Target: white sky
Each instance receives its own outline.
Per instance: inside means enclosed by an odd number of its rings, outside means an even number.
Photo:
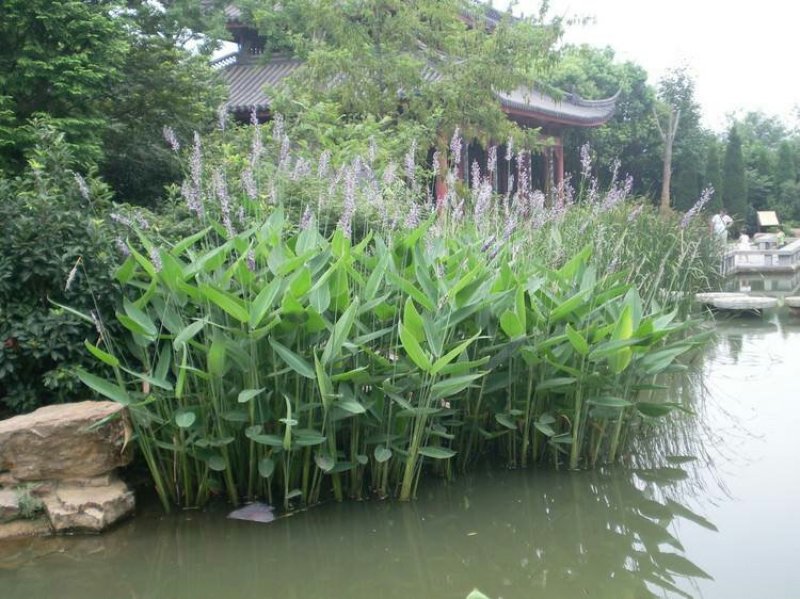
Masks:
[[[780,116],[787,124],[797,125],[795,108],[800,105],[800,4],[794,0],[760,0],[756,2],[741,0],[673,0],[669,2],[649,0],[550,0],[550,15],[595,17],[595,24],[568,26],[565,41],[572,43],[586,43],[596,46],[612,46],[619,60],[631,60],[643,66],[649,74],[651,83],[655,83],[668,68],[686,64],[695,78],[697,99],[703,112],[705,124],[716,131],[726,128],[728,114],[759,110],[767,114]],[[540,0],[519,0],[518,9],[527,14],[538,12]],[[509,0],[496,0],[495,5],[504,9]]]

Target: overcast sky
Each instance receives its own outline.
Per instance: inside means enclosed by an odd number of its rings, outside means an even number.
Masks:
[[[648,0],[550,0],[550,14],[567,16],[578,15],[595,17],[595,24],[568,27],[566,41],[611,47],[616,50],[618,58],[632,60],[647,69],[653,84],[670,67],[687,64],[695,78],[697,98],[702,108],[706,125],[716,130],[725,129],[727,113],[755,110],[782,117],[790,125],[797,125],[795,109],[800,103],[800,4],[794,0],[760,0],[756,2],[713,0],[673,0],[669,2]],[[519,0],[519,9],[529,14],[539,11],[540,0]],[[507,0],[495,0],[495,6],[507,7]]]

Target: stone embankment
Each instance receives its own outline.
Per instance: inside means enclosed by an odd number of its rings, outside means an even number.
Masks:
[[[44,407],[29,414],[0,421],[0,539],[19,536],[73,532],[100,532],[131,513],[134,508],[134,495],[125,482],[118,478],[116,470],[130,462],[131,454],[128,444],[131,428],[125,409],[114,402],[86,402]]]

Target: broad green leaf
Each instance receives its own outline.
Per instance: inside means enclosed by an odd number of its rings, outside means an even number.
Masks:
[[[246,403],[250,401],[257,396],[263,392],[267,388],[262,388],[258,389],[245,389],[240,392],[237,399],[238,403]]]
[[[462,355],[465,350],[480,336],[480,332],[471,338],[466,340],[459,344],[453,349],[442,357],[437,359],[434,363],[431,370],[431,374],[435,375],[442,371],[450,362]]]
[[[240,322],[245,323],[249,322],[250,316],[242,301],[233,295],[206,284],[201,284],[199,289],[203,296],[231,316]]]
[[[414,284],[408,281],[391,271],[387,272],[387,278],[394,284],[404,293],[412,298],[423,307],[430,312],[434,312],[436,307],[428,298],[424,293],[414,286]]]
[[[590,296],[591,290],[584,290],[578,292],[552,310],[550,314],[550,322],[556,322],[562,319],[572,316],[573,312],[583,305],[588,297]]]
[[[315,379],[316,376],[314,368],[304,359],[299,355],[272,338],[268,340],[272,347],[286,364],[295,372],[306,378]]]
[[[383,463],[388,461],[392,457],[393,453],[391,449],[386,447],[380,446],[376,446],[373,453],[376,461],[379,463]]]
[[[281,286],[282,279],[276,278],[263,287],[251,304],[248,319],[248,323],[251,330],[257,328],[260,324],[264,317],[272,306]]]
[[[536,386],[536,390],[537,392],[554,389],[558,389],[570,386],[577,382],[574,377],[556,377],[539,382]]]
[[[352,414],[361,414],[366,412],[366,408],[362,404],[355,400],[342,400],[335,403],[335,406]]]
[[[207,354],[207,363],[208,373],[213,376],[220,377],[224,375],[226,368],[226,361],[227,349],[226,344],[221,337],[215,337],[212,341]]]
[[[321,356],[321,362],[326,366],[330,364],[339,357],[342,347],[349,335],[354,323],[359,304],[358,298],[354,298],[351,304],[340,317],[336,323]]]
[[[173,385],[169,382],[163,379],[161,379],[142,373],[136,372],[125,367],[121,367],[122,370],[144,382],[156,387],[169,391],[173,391]]]
[[[636,402],[636,409],[642,414],[649,417],[656,418],[666,416],[676,409],[676,405],[669,403]]]
[[[622,398],[607,396],[598,396],[587,399],[587,403],[594,405],[612,408],[625,408],[633,405],[633,403]]]
[[[104,363],[113,367],[119,367],[120,364],[119,359],[111,354],[104,351],[94,345],[85,339],[84,343],[85,347],[98,359]]]
[[[432,365],[430,357],[424,351],[414,336],[406,328],[403,324],[399,324],[399,336],[404,349],[411,360],[421,369],[426,372],[432,371]]]
[[[495,416],[495,420],[500,424],[506,428],[510,430],[517,430],[517,424],[515,420],[509,415],[504,413],[496,413]]]
[[[175,418],[175,422],[178,427],[184,429],[190,428],[194,424],[196,420],[196,416],[195,412],[191,411],[185,411],[176,413]]]
[[[207,320],[203,319],[194,322],[185,327],[180,333],[178,333],[173,341],[173,347],[177,350],[180,348],[200,332],[207,323]]]
[[[335,465],[335,460],[331,456],[322,454],[315,454],[314,459],[316,464],[323,472],[330,473],[333,469]]]
[[[177,242],[169,252],[175,256],[180,256],[185,251],[204,237],[213,229],[210,226],[196,233]]]
[[[275,470],[275,463],[271,457],[263,457],[258,463],[258,471],[260,476],[264,478],[270,478]]]
[[[80,380],[86,385],[98,393],[114,401],[123,405],[129,405],[131,400],[126,390],[118,385],[111,383],[103,379],[81,369],[77,369],[76,372]]]
[[[403,313],[403,324],[419,343],[425,340],[425,325],[422,317],[417,310],[411,297],[408,297],[405,302]]]
[[[225,459],[219,455],[213,455],[207,459],[207,465],[211,470],[220,472],[226,470],[227,466]]]
[[[482,377],[486,373],[481,372],[477,373],[452,377],[436,381],[431,387],[430,392],[433,399],[440,399],[452,396],[462,391],[471,385],[476,380]]]
[[[458,453],[450,449],[436,446],[424,446],[419,448],[418,453],[421,455],[435,459],[442,460],[450,459]]]
[[[589,352],[589,345],[585,338],[568,323],[565,330],[566,335],[576,352],[582,356],[586,356]]]
[[[523,324],[518,317],[516,313],[509,310],[507,310],[500,316],[500,325],[502,330],[510,339],[514,339],[523,336],[526,332]]]
[[[127,316],[135,322],[140,327],[143,332],[142,334],[149,339],[155,339],[158,333],[157,327],[150,317],[145,312],[138,308],[125,297],[123,300],[123,307]]]

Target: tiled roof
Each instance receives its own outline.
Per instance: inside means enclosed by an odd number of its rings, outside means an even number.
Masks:
[[[609,120],[615,109],[617,95],[611,98],[600,100],[585,100],[574,94],[565,94],[561,100],[534,89],[519,89],[510,93],[498,93],[497,95],[504,109],[513,116],[534,119],[540,119],[561,124],[580,126],[598,126]],[[299,60],[282,57],[277,57],[266,63],[248,62],[233,63],[222,68],[221,74],[229,89],[229,97],[225,104],[228,111],[237,112],[263,111],[269,108],[270,100],[264,88],[274,87],[303,64]],[[424,76],[427,81],[439,80],[441,75],[432,69],[426,69]]]
[[[229,89],[229,96],[224,106],[231,112],[249,112],[254,109],[260,111],[268,109],[270,100],[264,89],[279,84],[286,77],[297,69],[302,63],[298,60],[283,58],[277,58],[265,63],[236,63],[223,68],[221,74]]]

